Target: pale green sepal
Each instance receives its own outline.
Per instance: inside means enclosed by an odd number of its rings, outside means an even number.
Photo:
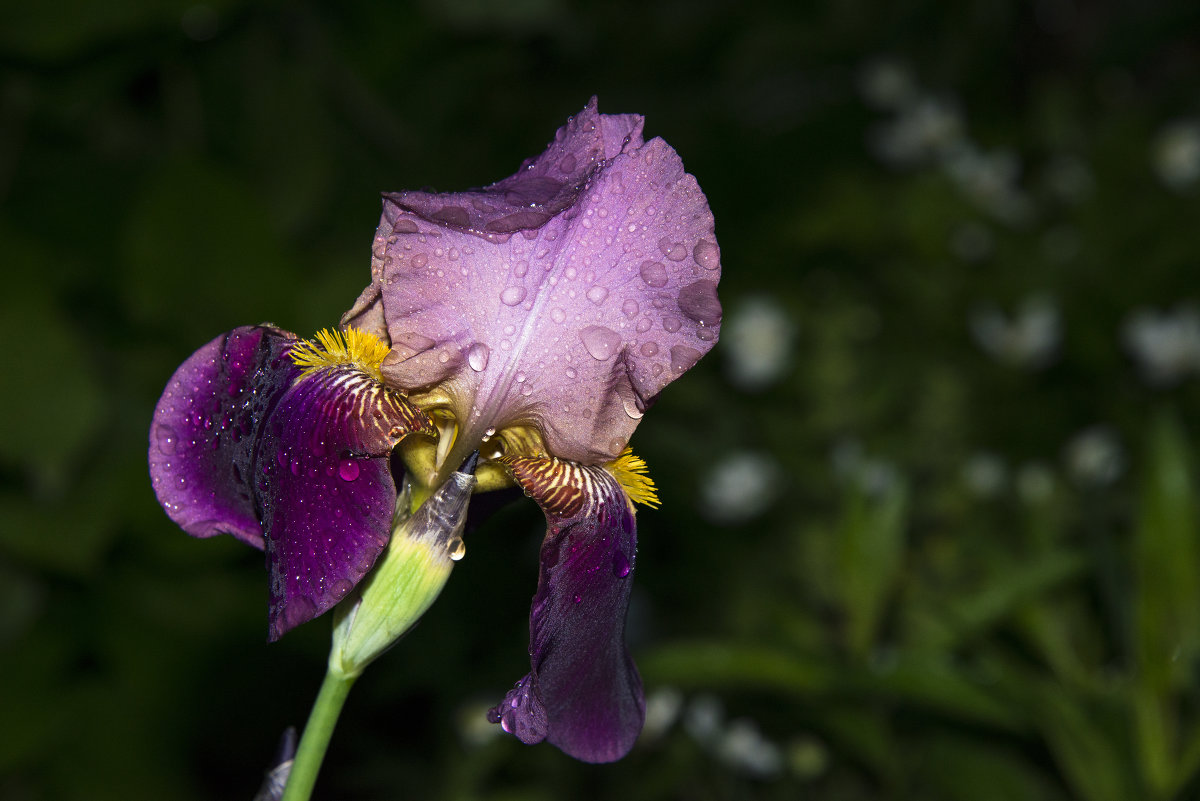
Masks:
[[[461,557],[463,546],[461,538],[469,499],[476,483],[475,476],[455,471],[410,517],[406,517],[407,502],[403,492],[397,507],[397,522],[389,545],[373,571],[359,586],[356,598],[349,598],[337,607],[329,665],[330,672],[350,677],[359,676],[366,666],[390,647],[420,618],[438,596],[449,577],[456,557]]]

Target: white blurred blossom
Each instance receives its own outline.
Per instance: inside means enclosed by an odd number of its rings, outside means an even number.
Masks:
[[[1007,469],[1003,461],[995,454],[988,452],[981,452],[971,456],[963,466],[963,481],[970,492],[979,498],[994,498],[1004,491],[1008,478]]]
[[[1163,129],[1155,139],[1152,145],[1151,157],[1154,168],[1162,182],[1172,189],[1179,190],[1185,189],[1195,184],[1200,177],[1200,123],[1194,120],[1176,121]]]
[[[963,134],[963,121],[956,105],[946,100],[925,96],[903,106],[893,119],[877,127],[871,138],[871,143],[877,156],[886,162],[898,166],[914,166],[937,159],[949,153],[961,142]]]
[[[772,457],[760,453],[744,451],[733,453],[716,461],[703,480],[701,491],[702,511],[712,521],[723,524],[735,524],[747,521],[765,512],[775,500],[780,486],[781,467]]]
[[[917,97],[917,87],[911,71],[904,65],[896,61],[884,58],[870,63],[863,68],[859,76],[859,89],[868,104],[881,109],[898,109],[912,102]]]
[[[776,777],[781,771],[784,764],[783,754],[778,746],[763,736],[754,721],[743,718],[731,722],[716,744],[716,754],[721,761],[733,768],[756,778],[766,779]]]
[[[1123,450],[1114,432],[1106,426],[1094,426],[1079,433],[1068,444],[1065,451],[1065,459],[1068,473],[1079,486],[1090,488],[1098,488],[1110,485],[1118,479],[1123,472],[1125,463]]]
[[[777,301],[767,298],[751,298],[743,302],[728,314],[722,333],[722,349],[731,381],[741,388],[752,391],[763,389],[778,380],[790,364],[795,325]]]
[[[1169,313],[1146,309],[1138,309],[1131,314],[1122,327],[1122,339],[1147,381],[1159,385],[1171,385],[1200,371],[1200,314],[1194,306],[1182,306]]]
[[[987,353],[1005,364],[1029,368],[1039,368],[1048,365],[1057,353],[1061,336],[1061,321],[1057,306],[1046,296],[1034,296],[1023,301],[1011,318],[993,305],[972,310],[969,319],[969,328],[977,344]]]
[[[716,742],[724,726],[724,706],[717,697],[707,693],[698,695],[691,700],[684,715],[683,725],[688,734],[699,742],[704,743]]]
[[[1020,163],[1015,153],[1005,150],[986,152],[979,149],[974,143],[964,139],[943,155],[943,164],[946,172],[964,194],[978,206],[1002,221],[1015,224],[1025,222],[1032,212],[1031,202],[1019,188]]]
[[[674,687],[662,687],[653,691],[646,697],[645,706],[645,719],[642,736],[643,740],[653,740],[662,737],[677,721],[683,708],[683,693]]]

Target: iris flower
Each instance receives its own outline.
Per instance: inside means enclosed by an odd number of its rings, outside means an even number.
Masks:
[[[659,392],[709,350],[719,334],[719,253],[707,200],[673,149],[659,138],[644,142],[640,115],[599,115],[594,100],[556,133],[544,153],[525,162],[514,175],[482,189],[446,194],[413,191],[386,194],[372,253],[370,283],[334,330],[307,341],[271,325],[237,328],[210,341],[183,364],[170,381],[153,416],[149,461],[154,488],[168,515],[194,537],[229,534],[264,551],[270,576],[269,640],[358,596],[400,521],[431,502],[465,461],[474,467],[476,492],[517,485],[540,505],[548,522],[530,618],[530,669],[488,716],[527,744],[547,740],[575,758],[596,763],[618,759],[630,750],[645,718],[642,684],[623,638],[636,554],[634,503],[659,503],[643,462],[628,450],[629,439]],[[463,552],[459,528],[441,539],[452,560]]]

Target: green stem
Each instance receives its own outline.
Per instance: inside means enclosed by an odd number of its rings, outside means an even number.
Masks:
[[[334,728],[342,708],[356,677],[351,677],[329,670],[326,674],[302,735],[281,801],[307,801],[310,797]]]

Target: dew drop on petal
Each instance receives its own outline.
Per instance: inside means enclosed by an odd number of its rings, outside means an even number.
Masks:
[[[565,372],[568,379],[575,379],[577,376],[577,372],[574,368],[568,367]]]
[[[621,343],[621,337],[615,332],[603,326],[589,326],[580,331],[580,337],[586,349],[593,358],[602,361],[609,359],[616,353]]]
[[[447,544],[447,550],[449,558],[453,561],[460,561],[465,555],[466,550],[464,540],[460,537],[453,537]]]
[[[413,256],[411,261],[414,268],[419,269],[425,267],[428,261],[428,256],[424,253],[418,253]]]
[[[608,296],[609,292],[607,288],[600,286],[594,286],[587,291],[586,296],[588,300],[597,305],[602,304]]]
[[[681,321],[676,317],[669,315],[665,315],[662,320],[663,329],[669,333],[677,332],[681,326]]]
[[[651,287],[660,288],[666,285],[668,281],[668,275],[665,267],[661,262],[651,261],[644,261],[640,268],[640,275],[645,284]]]
[[[705,279],[692,283],[680,290],[678,298],[678,305],[681,312],[691,319],[703,325],[714,325],[721,320],[722,312],[721,306],[717,296],[717,285],[712,281]]]
[[[628,299],[622,303],[622,311],[626,316],[631,318],[637,315],[640,308],[638,302],[632,299]]]
[[[515,306],[521,303],[526,297],[527,291],[524,286],[509,286],[502,291],[500,297],[502,303],[508,306]]]
[[[476,342],[468,350],[467,360],[470,367],[477,372],[483,371],[487,366],[490,354],[490,348],[485,344],[481,342]]]
[[[154,428],[154,434],[157,445],[160,451],[166,455],[170,455],[174,454],[176,449],[177,437],[174,430],[169,426],[162,424],[157,424]]]
[[[644,333],[652,327],[652,321],[648,318],[641,318],[636,325],[636,331],[639,333]]]
[[[564,322],[566,318],[565,312],[560,308],[555,308],[550,311],[550,316],[553,322],[560,324]]]
[[[707,240],[701,239],[697,243],[693,249],[693,257],[697,264],[703,268],[709,270],[715,270],[720,266],[719,255],[719,251],[715,243]]]
[[[360,476],[360,469],[358,463],[351,459],[342,459],[338,468],[338,474],[341,479],[345,481],[354,481]]]
[[[628,557],[622,551],[618,550],[614,552],[613,559],[612,570],[614,576],[621,578],[628,576],[631,571],[631,566]]]
[[[645,342],[640,347],[640,352],[643,356],[652,357],[656,355],[659,351],[659,346],[654,342]]]
[[[691,368],[703,355],[700,351],[685,345],[676,345],[671,348],[671,369],[679,374]]]

